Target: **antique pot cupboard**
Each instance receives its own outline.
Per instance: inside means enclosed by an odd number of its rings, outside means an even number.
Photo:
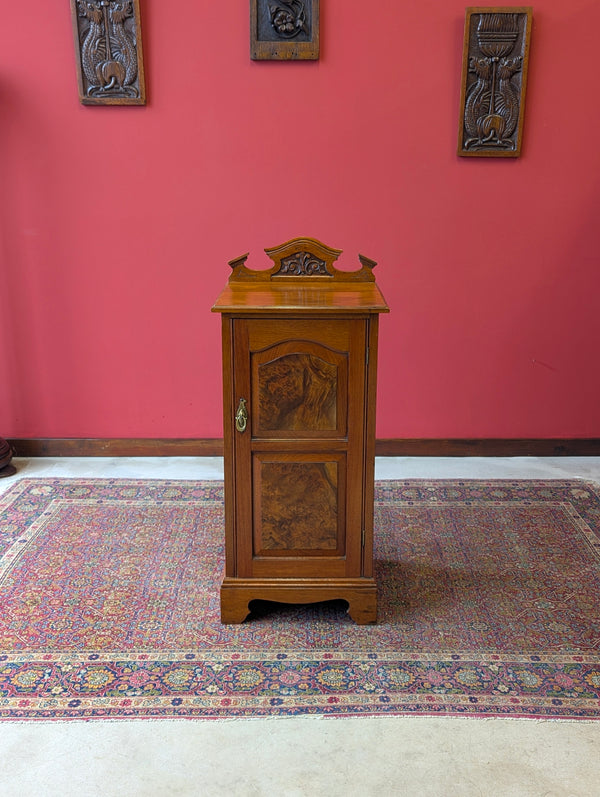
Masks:
[[[249,601],[258,599],[287,603],[306,603],[343,598],[355,623],[376,622],[376,586],[373,574],[373,497],[378,315],[389,310],[373,278],[374,262],[359,254],[361,269],[349,272],[336,269],[333,264],[342,252],[309,238],[297,238],[265,251],[275,265],[259,272],[246,267],[247,254],[230,262],[232,274],[212,309],[222,314],[224,417],[226,564],[220,595],[222,623],[241,623],[250,612]]]

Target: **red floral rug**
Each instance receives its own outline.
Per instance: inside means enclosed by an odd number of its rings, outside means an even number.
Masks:
[[[600,487],[581,481],[384,481],[376,483],[376,574],[379,591],[379,620],[377,626],[357,626],[347,617],[343,601],[296,607],[257,602],[249,620],[238,626],[222,626],[219,620],[219,587],[223,566],[223,489],[219,482],[47,479],[23,479],[0,496],[0,719],[205,718],[311,714],[331,715],[418,714],[600,719]]]

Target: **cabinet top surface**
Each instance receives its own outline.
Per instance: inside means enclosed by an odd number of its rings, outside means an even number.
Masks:
[[[376,284],[343,284],[339,282],[325,285],[287,285],[262,283],[260,287],[256,285],[243,286],[227,284],[212,308],[213,312],[239,312],[256,313],[268,311],[323,312],[333,313],[390,312]]]
[[[212,312],[241,313],[256,313],[279,311],[342,313],[378,313],[390,311],[375,281],[372,270],[377,263],[359,254],[361,269],[354,271],[339,271],[333,264],[341,252],[310,238],[297,238],[265,251],[274,263],[273,267],[260,271],[250,270],[245,265],[248,254],[229,262],[232,272],[226,285],[212,308]]]

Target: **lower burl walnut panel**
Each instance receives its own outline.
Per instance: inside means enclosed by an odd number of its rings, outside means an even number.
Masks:
[[[342,553],[339,543],[338,504],[338,468],[336,462],[319,463],[315,462],[262,462],[259,469],[260,481],[258,486],[260,522],[257,526],[261,535],[255,542],[255,555],[276,554],[283,555],[301,551]]]

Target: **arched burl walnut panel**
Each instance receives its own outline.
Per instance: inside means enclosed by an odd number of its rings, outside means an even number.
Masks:
[[[348,602],[350,616],[358,623],[376,622],[376,586],[373,576],[373,489],[378,317],[389,310],[372,274],[375,262],[359,254],[360,269],[350,272],[338,270],[334,264],[341,252],[311,238],[297,238],[265,251],[273,265],[261,271],[246,267],[247,254],[231,261],[232,274],[212,309],[222,314],[224,409],[226,562],[221,591],[221,618],[224,623],[240,623],[248,616],[254,598],[289,603],[307,603],[341,598]]]

